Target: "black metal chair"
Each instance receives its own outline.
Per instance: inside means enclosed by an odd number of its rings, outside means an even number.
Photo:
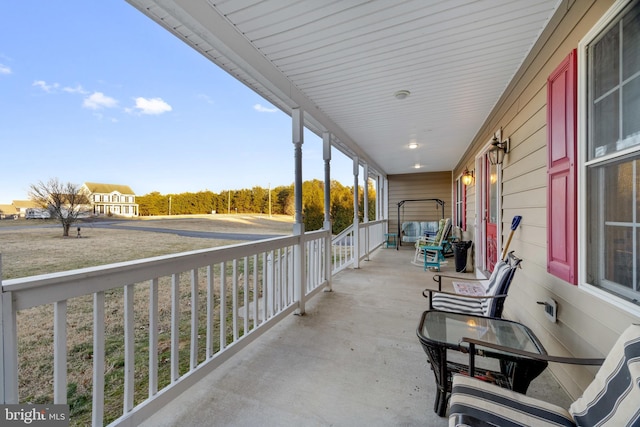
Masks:
[[[429,300],[429,310],[433,309],[491,317],[501,317],[508,290],[515,274],[516,269],[520,267],[522,260],[514,255],[512,250],[507,256],[506,260],[501,260],[495,265],[494,270],[487,283],[484,295],[462,295],[457,293],[442,291],[442,278],[450,278],[462,280],[469,282],[465,277],[451,276],[437,274],[432,279],[438,283],[438,290],[428,288],[423,291],[423,296]]]

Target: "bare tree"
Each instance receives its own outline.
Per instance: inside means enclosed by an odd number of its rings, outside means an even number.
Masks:
[[[55,217],[61,222],[63,229],[63,236],[68,238],[70,227],[77,219],[80,214],[85,213],[86,206],[89,202],[88,198],[82,190],[82,187],[72,183],[62,183],[56,178],[52,178],[46,183],[40,181],[36,184],[30,185],[29,195],[30,199],[35,202],[43,208],[50,210]]]

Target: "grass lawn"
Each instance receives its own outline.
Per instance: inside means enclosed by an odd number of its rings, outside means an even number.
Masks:
[[[75,225],[71,230],[69,238],[62,237],[62,225],[54,220],[20,220],[0,220],[0,254],[2,258],[2,269],[1,276],[3,280],[62,271],[126,261],[199,249],[229,245],[240,241],[185,237],[171,234],[130,230],[95,228],[93,222],[84,222],[77,225],[81,227],[81,238],[78,239]],[[206,215],[159,217],[146,217],[134,220],[118,221],[119,226],[149,227],[195,231],[264,234],[292,234],[293,219],[289,216],[239,215]]]

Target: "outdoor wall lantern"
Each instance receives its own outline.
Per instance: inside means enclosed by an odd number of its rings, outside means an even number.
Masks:
[[[488,153],[489,160],[492,165],[498,165],[503,163],[504,158],[505,154],[509,153],[510,137],[501,142],[499,140],[495,135],[491,143],[491,147]]]
[[[465,170],[462,175],[461,179],[463,184],[466,186],[473,184],[474,180],[474,171],[469,171],[466,167]]]

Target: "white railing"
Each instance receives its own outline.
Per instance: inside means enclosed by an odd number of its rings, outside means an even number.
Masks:
[[[355,256],[355,241],[354,237],[355,233],[353,224],[342,231],[342,232],[332,239],[332,245],[331,249],[332,257],[332,274],[336,274],[340,271],[354,264]]]
[[[93,425],[137,425],[288,315],[297,311],[304,312],[305,301],[330,284],[330,276],[352,264],[354,259],[354,233],[352,228],[331,241],[330,233],[323,230],[292,236],[63,272],[1,281],[0,308],[0,403],[51,402],[70,405],[72,424]],[[360,227],[359,237],[367,233],[367,241],[382,244],[384,222],[374,222]],[[40,370],[33,378],[40,384],[28,384],[22,377],[31,373],[34,368]],[[36,359],[38,367],[29,366]]]
[[[369,254],[384,243],[385,237],[384,235],[386,227],[386,221],[374,221],[360,224],[360,242],[359,246],[360,250],[360,259],[368,259]]]

